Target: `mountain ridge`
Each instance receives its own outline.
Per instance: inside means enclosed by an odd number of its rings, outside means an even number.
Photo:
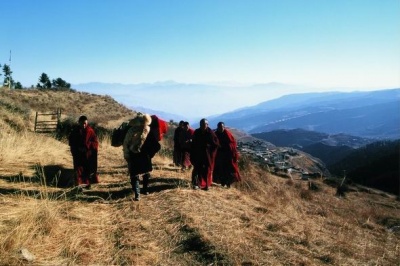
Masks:
[[[229,85],[223,84],[191,83],[181,83],[173,81],[133,84],[107,83],[95,82],[89,83],[73,84],[72,87],[81,91],[100,94],[107,94],[127,106],[142,106],[154,110],[161,110],[164,112],[179,115],[184,113],[188,120],[193,121],[205,117],[213,116],[225,113],[236,109],[254,105],[267,100],[277,98],[283,95],[306,89],[315,91],[319,89],[300,85],[293,85],[276,82],[246,85],[242,84]],[[164,99],[169,99],[169,101],[160,101],[156,98]],[[206,109],[203,103],[208,103]]]
[[[189,84],[172,81],[164,81],[153,83],[127,84],[113,83],[109,84],[99,83],[92,83],[73,85],[79,89],[88,92],[100,92],[113,97],[124,105],[165,114],[165,120],[185,120],[196,126],[201,118],[208,118],[210,125],[214,128],[219,121],[224,121],[226,125],[251,133],[270,131],[276,129],[291,129],[299,127],[309,130],[314,130],[332,134],[343,133],[363,137],[397,139],[400,135],[400,129],[395,125],[399,118],[400,108],[397,103],[400,102],[400,88],[368,91],[354,90],[350,92],[342,92],[333,90],[326,92],[318,92],[296,93],[296,89],[304,87],[279,83],[256,84],[250,85],[228,86],[204,84]],[[325,122],[335,116],[342,128],[329,127]],[[392,118],[382,115],[385,111],[390,106],[384,106],[392,99],[391,108],[385,112],[395,113]],[[375,115],[374,121],[362,121],[362,115],[368,117]],[[381,116],[385,120],[384,125],[379,125],[377,116]],[[357,124],[357,118],[364,124],[362,132]],[[381,111],[373,110],[381,107]],[[362,112],[369,112],[368,116]],[[234,106],[229,102],[235,102]],[[321,124],[322,120],[326,125]]]
[[[264,102],[248,108],[243,108],[237,111],[233,111],[210,119],[212,123],[218,121],[223,121],[228,125],[244,130],[250,133],[266,132],[279,129],[287,129],[302,128],[308,130],[313,130],[330,134],[335,134],[342,133],[361,137],[378,138],[388,138],[395,139],[400,137],[400,98],[400,89],[390,89],[381,91],[345,93],[340,92],[296,94],[283,96],[277,99]]]

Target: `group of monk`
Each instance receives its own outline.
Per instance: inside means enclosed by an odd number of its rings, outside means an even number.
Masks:
[[[208,190],[213,182],[229,188],[233,182],[241,180],[238,167],[238,154],[236,141],[231,132],[226,129],[223,122],[219,122],[216,131],[209,128],[207,119],[201,119],[199,128],[193,131],[188,122],[181,121],[174,134],[174,153],[173,160],[175,164],[180,166],[183,171],[192,169],[192,185],[194,189],[201,189]],[[136,117],[129,122],[130,127],[123,141],[123,152],[125,160],[127,161],[131,184],[136,200],[140,200],[140,194],[148,194],[148,184],[152,167],[152,159],[161,147],[160,142],[167,131],[167,123],[163,120],[154,115],[143,114],[139,113]],[[87,116],[81,116],[78,121],[78,125],[72,131],[69,136],[69,144],[73,159],[73,164],[76,175],[75,185],[90,190],[91,184],[99,182],[97,170],[97,158],[99,142],[94,130],[89,124]],[[142,191],[139,186],[140,175],[142,178]]]
[[[188,122],[181,121],[174,133],[174,146],[173,161],[175,165],[183,167],[180,169],[184,170],[192,168],[192,185],[194,189],[202,189],[207,190],[211,187],[212,183],[219,183],[224,187],[230,188],[231,184],[236,181],[242,180],[239,173],[238,162],[239,155],[237,149],[237,144],[235,139],[231,132],[225,128],[224,122],[218,122],[217,129],[213,130],[209,127],[208,120],[204,118],[200,120],[200,127],[195,130],[191,129]]]

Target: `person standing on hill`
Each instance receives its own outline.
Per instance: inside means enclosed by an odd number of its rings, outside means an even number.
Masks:
[[[73,129],[69,136],[69,143],[70,149],[73,159],[73,164],[76,176],[75,184],[82,187],[90,189],[91,184],[99,182],[98,178],[97,167],[97,161],[99,142],[94,130],[88,124],[88,120],[86,116],[81,116],[78,121],[78,125],[75,127]]]
[[[212,174],[214,166],[215,158],[216,151],[219,146],[219,141],[213,130],[208,127],[208,121],[204,118],[200,120],[200,128],[196,129],[193,136],[190,157],[191,162],[194,167],[192,174],[192,183],[194,189],[200,188],[206,190],[208,190],[212,183]]]
[[[181,166],[182,158],[182,152],[180,146],[179,139],[180,133],[181,133],[183,129],[183,125],[184,121],[182,120],[181,120],[178,125],[174,132],[174,136],[173,138],[174,142],[173,157],[173,164],[176,166]]]
[[[128,164],[128,168],[132,187],[136,201],[140,201],[140,175],[142,175],[143,185],[142,194],[148,195],[148,185],[151,171],[153,170],[152,165],[152,159],[156,153],[160,150],[161,147],[158,141],[162,138],[159,128],[159,121],[157,117],[152,118],[150,115],[138,113],[136,117],[129,122],[131,126],[124,139],[123,148],[124,157]]]
[[[215,133],[219,140],[220,146],[217,150],[213,175],[214,182],[220,182],[223,187],[226,186],[229,188],[234,181],[240,181],[241,177],[239,172],[238,161],[239,155],[237,149],[237,143],[234,137],[230,131],[225,128],[225,124],[223,122],[219,122],[215,131]]]
[[[179,137],[179,141],[180,147],[182,154],[182,158],[181,162],[182,170],[183,171],[190,168],[192,166],[190,160],[190,152],[194,130],[190,127],[189,122],[185,121],[183,124],[183,128],[180,133]]]

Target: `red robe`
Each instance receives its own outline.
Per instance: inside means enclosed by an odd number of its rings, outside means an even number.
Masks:
[[[200,188],[205,189],[211,186],[212,182],[212,175],[213,171],[216,152],[219,145],[218,139],[213,130],[207,128],[204,132],[199,128],[195,130],[195,131],[193,136],[190,157],[191,162],[194,167],[193,172],[194,175],[197,175],[198,180],[197,184]]]
[[[240,181],[241,177],[239,172],[238,161],[239,154],[238,154],[236,141],[232,134],[226,128],[223,132],[215,131],[216,134],[219,140],[220,146],[217,151],[215,162],[214,177],[215,182],[221,182],[221,184],[229,184],[235,181]]]
[[[182,158],[182,152],[181,150],[179,141],[180,135],[183,130],[183,128],[178,126],[175,130],[174,132],[174,136],[173,138],[174,142],[173,159],[173,163],[177,166],[181,166]]]
[[[161,141],[165,133],[167,133],[168,129],[168,123],[165,121],[159,118],[155,115],[151,115],[152,121],[151,127],[153,131],[153,135],[154,133],[157,141]]]
[[[74,128],[69,136],[69,144],[71,152],[73,157],[73,161],[74,169],[76,173],[76,179],[75,181],[78,186],[84,184],[88,185],[92,183],[98,183],[97,162],[98,149],[99,145],[98,139],[93,129],[89,125],[84,129],[78,126]]]
[[[180,149],[182,153],[181,158],[181,166],[183,167],[187,167],[191,166],[190,157],[190,153],[193,135],[195,131],[191,128],[187,128],[189,129],[187,130],[184,129],[180,131],[179,139],[179,143]]]

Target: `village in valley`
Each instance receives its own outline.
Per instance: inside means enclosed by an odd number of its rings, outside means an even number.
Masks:
[[[322,161],[296,149],[285,147],[277,147],[270,143],[262,140],[254,139],[250,141],[238,141],[238,149],[242,157],[243,156],[248,156],[261,165],[265,166],[268,170],[270,172],[293,179],[307,180],[310,178],[322,177],[330,174],[326,169]]]

